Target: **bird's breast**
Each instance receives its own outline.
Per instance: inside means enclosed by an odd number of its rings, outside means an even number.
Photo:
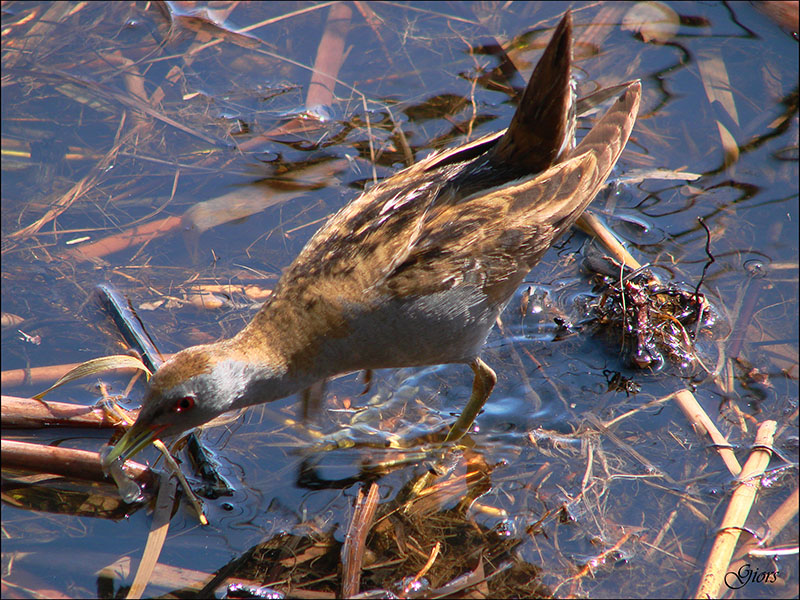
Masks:
[[[323,364],[338,365],[338,372],[366,369],[392,368],[461,362],[466,362],[477,356],[501,308],[493,304],[479,286],[467,282],[448,289],[426,295],[382,298],[370,303],[345,303],[341,305],[346,326],[344,335],[320,340],[318,360]]]

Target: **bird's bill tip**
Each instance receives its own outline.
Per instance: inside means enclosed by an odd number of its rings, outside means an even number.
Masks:
[[[156,428],[134,424],[113,447],[107,446],[101,454],[101,460],[103,467],[107,469],[115,460],[120,459],[124,463],[127,459],[132,457],[152,443],[157,437],[159,430]]]

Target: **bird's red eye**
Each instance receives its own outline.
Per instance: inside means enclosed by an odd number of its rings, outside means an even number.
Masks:
[[[195,401],[194,397],[190,396],[186,396],[180,398],[176,400],[173,406],[173,411],[177,413],[185,412],[193,408]]]

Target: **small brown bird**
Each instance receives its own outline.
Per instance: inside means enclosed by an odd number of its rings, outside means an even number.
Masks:
[[[246,327],[230,340],[187,348],[166,362],[153,376],[139,418],[104,459],[104,464],[127,459],[159,437],[178,434],[207,422],[227,411],[280,399],[344,372],[453,363],[468,363],[474,372],[473,392],[464,411],[450,431],[447,441],[459,439],[470,427],[496,382],[495,373],[478,356],[493,324],[520,283],[556,239],[575,222],[600,189],[625,146],[638,113],[641,85],[633,81],[578,146],[574,147],[575,101],[571,78],[572,20],[568,12],[559,24],[533,74],[508,129],[430,157],[394,175],[345,206],[314,235],[280,279],[272,295]]]

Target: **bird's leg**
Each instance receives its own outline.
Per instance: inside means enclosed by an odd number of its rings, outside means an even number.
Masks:
[[[461,414],[448,433],[445,442],[451,442],[459,440],[470,428],[489,396],[497,380],[495,372],[484,362],[479,357],[470,362],[470,366],[474,373],[473,387],[471,397]]]
[[[302,414],[303,420],[306,424],[312,417],[317,418],[320,413],[326,384],[326,380],[324,379],[311,385],[302,392]]]

